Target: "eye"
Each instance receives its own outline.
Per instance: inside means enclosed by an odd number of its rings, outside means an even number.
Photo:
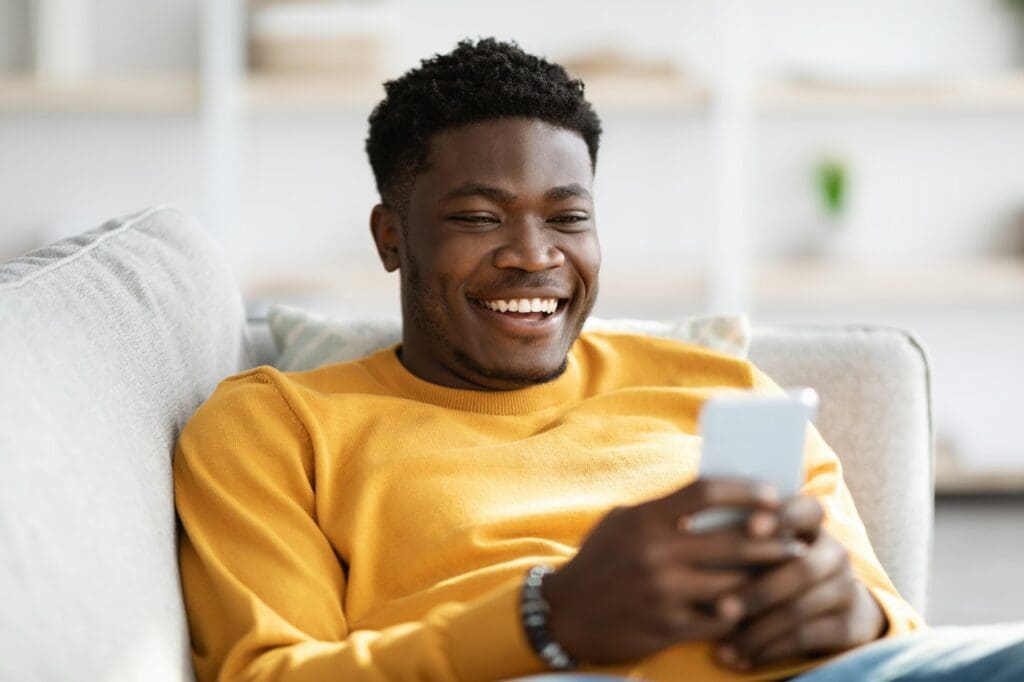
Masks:
[[[447,217],[448,220],[470,226],[487,226],[499,224],[500,220],[493,215],[485,214],[460,214]]]
[[[549,223],[553,223],[560,229],[568,231],[579,231],[586,228],[585,223],[590,219],[589,215],[577,213],[565,214],[553,217],[548,220]]]

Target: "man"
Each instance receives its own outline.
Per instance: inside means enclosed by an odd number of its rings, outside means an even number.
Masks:
[[[403,343],[358,361],[288,375],[264,366],[225,380],[182,432],[174,463],[177,507],[182,521],[181,571],[198,678],[211,679],[499,679],[573,666],[658,679],[785,679],[820,664],[824,656],[920,628],[923,622],[894,590],[871,549],[834,455],[815,433],[808,445],[802,495],[782,501],[763,485],[719,480],[695,482],[699,449],[694,423],[702,400],[721,389],[779,390],[750,363],[677,343],[622,334],[579,333],[597,297],[600,257],[591,189],[601,130],[597,116],[563,68],[491,39],[464,43],[386,85],[387,97],[372,113],[367,148],[382,200],[371,214],[371,230],[385,269],[401,273]],[[717,506],[745,507],[752,512],[744,527],[691,533],[687,518]]]

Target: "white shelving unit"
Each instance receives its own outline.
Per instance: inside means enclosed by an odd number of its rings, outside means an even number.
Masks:
[[[711,171],[716,179],[708,253],[691,253],[685,266],[603,272],[603,303],[621,301],[624,311],[641,302],[637,314],[656,309],[754,309],[765,313],[824,312],[930,312],[955,306],[961,312],[1024,311],[1024,265],[1010,259],[922,263],[809,262],[770,260],[751,252],[751,166],[759,127],[765,122],[826,120],[831,117],[873,117],[872,121],[897,121],[902,116],[938,115],[999,123],[1024,118],[1024,72],[994,72],[878,81],[790,75],[759,79],[744,53],[751,29],[743,18],[751,0],[717,0],[707,17],[717,66],[705,80],[682,77],[628,77],[585,75],[588,96],[600,111],[686,123],[697,121],[711,133]],[[0,74],[0,114],[35,116],[91,115],[192,117],[199,122],[203,163],[204,219],[227,236],[237,230],[245,120],[331,115],[363,119],[383,94],[380,78],[300,78],[252,73],[245,70],[244,0],[219,0],[199,4],[201,19],[199,71],[115,76],[89,75],[79,81],[45,82],[29,74]],[[331,298],[360,306],[395,299],[395,281],[369,265],[366,270],[327,267],[239,273],[246,293],[255,298]]]
[[[303,79],[245,73],[243,32],[224,28],[240,23],[241,2],[204,3],[207,30],[200,74],[173,73],[94,78],[75,84],[46,84],[29,75],[0,75],[0,113],[47,114],[199,115],[204,135],[208,196],[206,202],[211,221],[229,231],[237,215],[239,126],[248,115],[365,114],[384,94],[380,80]],[[762,81],[754,85],[729,83],[727,74],[711,84],[683,78],[588,78],[588,95],[600,110],[707,117],[718,130],[718,142],[752,137],[752,130],[737,132],[737,126],[754,126],[753,116],[961,111],[1024,114],[1024,73],[1004,73],[934,82],[907,83],[889,87],[817,81]],[[681,289],[687,297],[712,309],[747,309],[749,305],[833,305],[963,303],[1024,304],[1024,273],[1018,261],[989,261],[896,265],[821,264],[794,262],[760,263],[737,269],[736,252],[744,253],[749,228],[744,217],[734,217],[732,227],[719,226],[718,258],[711,258],[711,269],[686,276]],[[253,292],[271,293],[271,281],[291,292],[321,293],[349,286],[348,282],[327,283],[324,276],[304,271],[263,277],[249,284]],[[749,193],[740,160],[731,160],[732,169],[718,170],[726,190],[718,201]],[[225,50],[223,35],[233,33],[235,50]],[[739,97],[746,103],[741,114],[727,100]],[[641,279],[631,282],[631,289],[644,290]],[[743,155],[742,146],[727,153]],[[649,293],[656,296],[659,287],[651,285]]]
[[[1024,114],[1024,72],[973,76],[941,82],[904,83],[898,87],[856,86],[840,83],[788,81],[781,79],[767,79],[758,83],[754,103],[759,116],[821,114],[931,112],[982,112]],[[29,74],[0,74],[0,112],[35,114],[116,113],[133,114],[193,114],[199,110],[201,96],[199,77],[188,73],[165,73],[95,78],[73,85],[44,84]],[[239,84],[245,111],[250,114],[281,113],[300,115],[310,113],[366,113],[384,94],[379,80],[355,81],[320,78],[296,78],[256,74],[245,76]],[[709,84],[693,79],[595,77],[587,79],[587,95],[600,109],[650,114],[709,115],[711,95]]]

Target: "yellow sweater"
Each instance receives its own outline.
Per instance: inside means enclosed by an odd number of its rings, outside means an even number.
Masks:
[[[568,561],[588,531],[611,506],[638,503],[687,484],[696,477],[700,440],[695,434],[698,407],[709,394],[724,387],[779,390],[748,362],[673,342],[623,334],[585,333],[573,347],[565,374],[550,383],[508,393],[450,389],[423,382],[403,368],[392,347],[359,361],[288,375],[265,366],[226,379],[189,422],[179,440],[174,462],[176,504],[183,526],[179,559],[198,680],[475,680],[507,678],[544,670],[521,633],[517,610],[518,586],[529,565]],[[855,569],[883,607],[893,635],[922,626],[920,619],[897,593],[873,554],[833,453],[816,434],[807,444],[805,491],[825,503],[828,529],[849,549]],[[740,676],[714,665],[707,642],[677,645],[633,666],[603,670],[658,679],[725,680],[779,678],[814,665],[806,662]]]

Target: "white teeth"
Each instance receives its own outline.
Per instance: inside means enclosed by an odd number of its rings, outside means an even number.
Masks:
[[[547,314],[551,314],[557,311],[558,307],[558,299],[543,299],[539,298],[527,299],[498,300],[480,301],[484,306],[493,311],[502,313],[509,312],[527,313],[532,312],[541,312]]]

